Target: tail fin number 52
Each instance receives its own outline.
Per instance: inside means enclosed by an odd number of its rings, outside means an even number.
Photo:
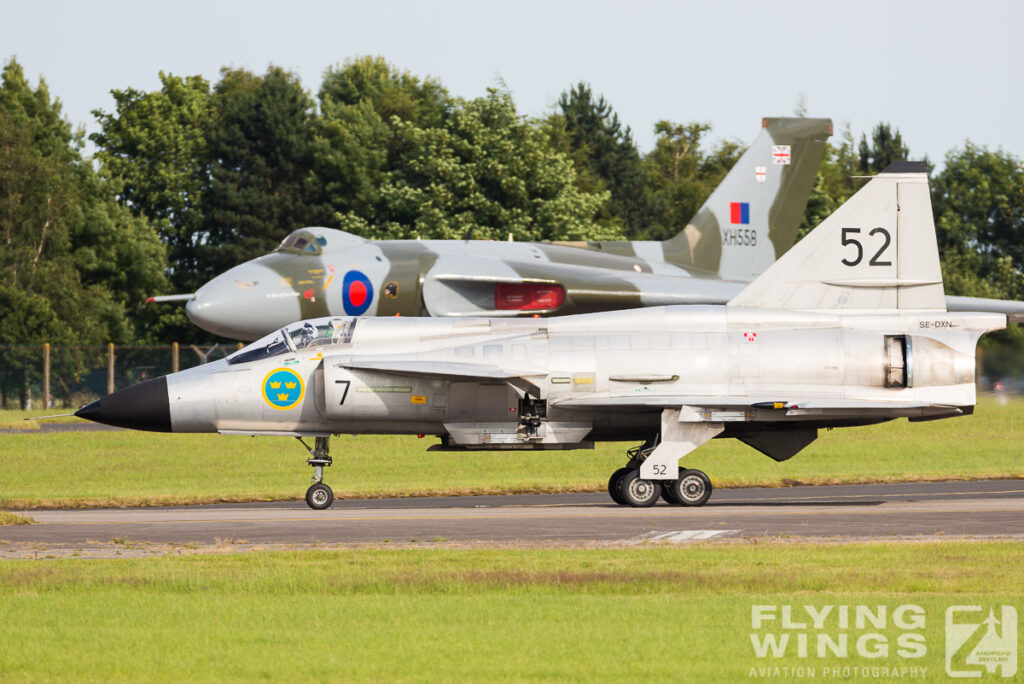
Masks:
[[[856,248],[856,257],[852,260],[842,259],[843,264],[850,267],[860,264],[864,256],[864,248],[857,236],[861,233],[861,229],[843,227],[841,235],[841,242],[843,246],[852,245]],[[882,244],[874,255],[869,261],[869,266],[892,266],[892,261],[880,261],[879,259],[891,244],[891,234],[886,228],[876,227],[867,234],[871,237],[881,235]]]

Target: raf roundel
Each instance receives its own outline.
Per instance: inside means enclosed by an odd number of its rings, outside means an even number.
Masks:
[[[301,403],[304,393],[304,383],[298,373],[293,370],[285,368],[280,368],[272,371],[265,377],[262,387],[263,396],[268,405],[275,409],[282,410],[292,409]]]
[[[343,306],[346,314],[352,316],[358,316],[366,312],[369,308],[373,298],[373,285],[369,278],[361,272],[356,270],[351,270],[345,274],[342,285]]]

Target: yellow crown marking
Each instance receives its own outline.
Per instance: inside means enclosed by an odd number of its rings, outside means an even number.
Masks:
[[[281,384],[281,382],[272,382],[270,383],[269,383],[271,388],[276,389],[280,388]]]
[[[298,385],[294,382],[285,382],[285,387],[289,389],[294,389]]]
[[[278,392],[277,397],[279,401],[287,401],[289,397],[289,393],[279,393]]]

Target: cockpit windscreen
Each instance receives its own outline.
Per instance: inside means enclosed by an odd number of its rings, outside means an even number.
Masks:
[[[322,253],[322,249],[326,244],[326,238],[314,234],[308,230],[298,230],[286,237],[277,248],[276,251],[297,254],[314,255],[318,255]]]
[[[334,318],[298,322],[268,335],[231,356],[227,360],[230,365],[250,362],[318,346],[343,346],[351,343],[357,319]]]

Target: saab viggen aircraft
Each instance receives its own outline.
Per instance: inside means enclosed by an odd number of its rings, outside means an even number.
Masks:
[[[533,319],[483,318],[455,319],[326,317],[287,325],[224,359],[128,387],[83,407],[74,415],[106,424],[151,431],[314,437],[308,461],[315,473],[305,499],[313,509],[329,508],[335,495],[323,479],[331,434],[430,434],[441,440],[432,450],[530,450],[591,448],[596,440],[637,440],[626,465],[609,477],[609,493],[620,505],[651,506],[660,498],[674,505],[702,506],[711,494],[711,480],[698,470],[680,468],[679,460],[711,438],[735,437],[777,461],[788,460],[817,438],[818,429],[873,424],[901,417],[921,421],[965,415],[975,410],[975,346],[983,333],[1007,326],[1007,316],[993,313],[952,313],[947,310],[924,163],[900,162],[887,168],[724,306],[670,306]]]
[[[276,251],[230,269],[191,294],[153,298],[157,301],[187,299],[188,318],[204,329],[232,339],[253,340],[298,320],[326,316],[547,316],[671,304],[724,304],[793,245],[832,125],[829,119],[795,118],[765,118],[758,136],[682,232],[667,241],[542,243],[471,240],[369,240],[330,228],[303,228],[286,237]]]

